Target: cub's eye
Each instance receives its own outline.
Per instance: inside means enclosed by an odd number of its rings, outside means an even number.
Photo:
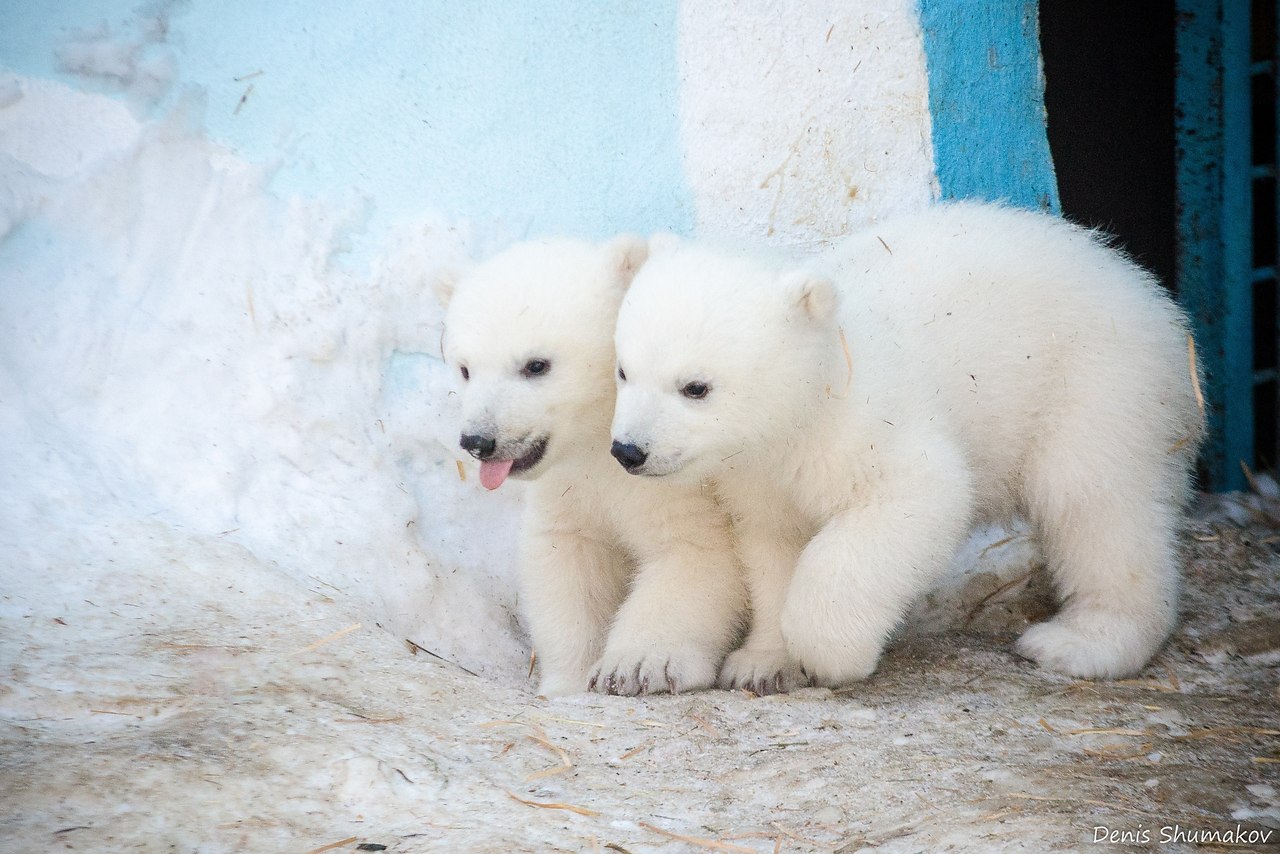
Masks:
[[[463,380],[465,381],[469,380],[469,369],[464,365],[460,367],[460,373]]]
[[[617,372],[617,376],[621,381],[625,382],[627,378],[625,372],[621,366],[619,365]]]
[[[688,383],[680,389],[680,393],[687,398],[699,400],[704,398],[710,393],[710,388],[706,383],[694,381]]]
[[[526,363],[522,369],[521,374],[526,377],[540,376],[549,372],[551,365],[549,361],[541,359],[533,359]]]

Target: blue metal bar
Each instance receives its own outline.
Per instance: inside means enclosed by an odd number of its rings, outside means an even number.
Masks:
[[[1275,3],[1274,10],[1273,34],[1276,40],[1272,44],[1269,70],[1273,89],[1273,104],[1280,105],[1280,3]],[[1272,336],[1270,345],[1273,349],[1272,356],[1280,356],[1280,308],[1274,308],[1275,316],[1270,319]],[[1271,129],[1274,145],[1272,158],[1273,168],[1280,166],[1280,119]],[[1260,454],[1267,456],[1275,467],[1280,468],[1280,436],[1276,436],[1275,442],[1272,447],[1261,449]],[[1269,273],[1271,278],[1276,278],[1276,272],[1280,265],[1280,257],[1272,259],[1272,267],[1254,271],[1255,277],[1259,273]],[[1271,188],[1275,194],[1273,211],[1280,211],[1280,181],[1274,181]],[[1275,242],[1276,247],[1280,247],[1280,217],[1277,216]],[[1280,383],[1274,383],[1270,393],[1280,396]],[[1277,431],[1273,424],[1272,429],[1273,436]],[[1280,379],[1280,370],[1278,370],[1276,379]]]
[[[1246,0],[1178,0],[1178,63],[1176,87],[1178,248],[1177,265],[1180,298],[1190,314],[1207,380],[1205,393],[1211,432],[1202,455],[1207,487],[1217,490],[1239,489],[1245,485],[1239,462],[1255,463],[1253,391],[1250,134],[1249,75],[1250,2]]]

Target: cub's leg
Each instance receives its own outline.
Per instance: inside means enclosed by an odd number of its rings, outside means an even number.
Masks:
[[[1176,622],[1180,562],[1175,539],[1186,475],[1178,469],[1178,461],[1152,458],[1147,452],[1109,456],[1104,451],[1115,444],[1057,441],[1036,459],[1028,474],[1027,505],[1063,603],[1059,615],[1026,631],[1017,643],[1018,652],[1047,668],[1082,678],[1113,678],[1138,672],[1162,645]]]
[[[747,515],[735,527],[739,553],[744,567],[750,592],[751,618],[749,633],[743,645],[728,656],[721,669],[718,684],[725,689],[745,689],[761,695],[787,692],[809,685],[809,679],[795,659],[788,653],[783,635],[781,617],[783,606],[801,548],[795,538],[766,518]]]
[[[550,697],[587,692],[589,668],[601,652],[609,620],[625,591],[626,568],[622,557],[605,543],[576,532],[535,527],[525,533],[521,577],[524,608],[541,672],[539,694]]]
[[[694,690],[711,686],[727,651],[740,635],[746,606],[745,585],[732,548],[726,517],[709,498],[696,497],[683,501],[673,499],[649,513],[632,517],[628,539],[639,559],[631,591],[619,609],[602,656],[592,670],[589,682],[591,690],[623,695]]]
[[[809,543],[800,556],[782,614],[781,625],[788,651],[818,685],[835,686],[866,678],[874,671],[888,637],[910,605],[946,567],[969,528],[973,502],[970,474],[961,453],[950,441],[939,437],[902,437],[891,450],[882,448],[880,477],[863,483],[853,506],[832,518]]]

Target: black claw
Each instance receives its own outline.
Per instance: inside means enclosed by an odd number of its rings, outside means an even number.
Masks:
[[[590,678],[588,688],[589,691],[593,692],[597,690],[597,686],[598,674],[595,674]]]
[[[645,675],[641,681],[639,693],[644,694],[649,692],[649,687],[650,683],[649,676]]]

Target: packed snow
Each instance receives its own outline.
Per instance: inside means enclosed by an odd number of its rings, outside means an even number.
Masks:
[[[5,283],[3,359],[11,529],[35,529],[58,522],[49,503],[105,517],[124,508],[196,535],[217,535],[307,584],[331,586],[401,635],[482,672],[511,676],[524,658],[510,582],[516,495],[482,496],[458,466],[448,378],[438,357],[440,311],[422,287],[434,267],[463,258],[465,240],[437,223],[406,224],[366,270],[342,263],[347,216],[301,199],[279,200],[263,189],[270,176],[197,135],[185,111],[145,125],[114,100],[45,82],[9,80],[3,86],[20,94],[0,114],[0,180],[5,188],[0,273]]]

